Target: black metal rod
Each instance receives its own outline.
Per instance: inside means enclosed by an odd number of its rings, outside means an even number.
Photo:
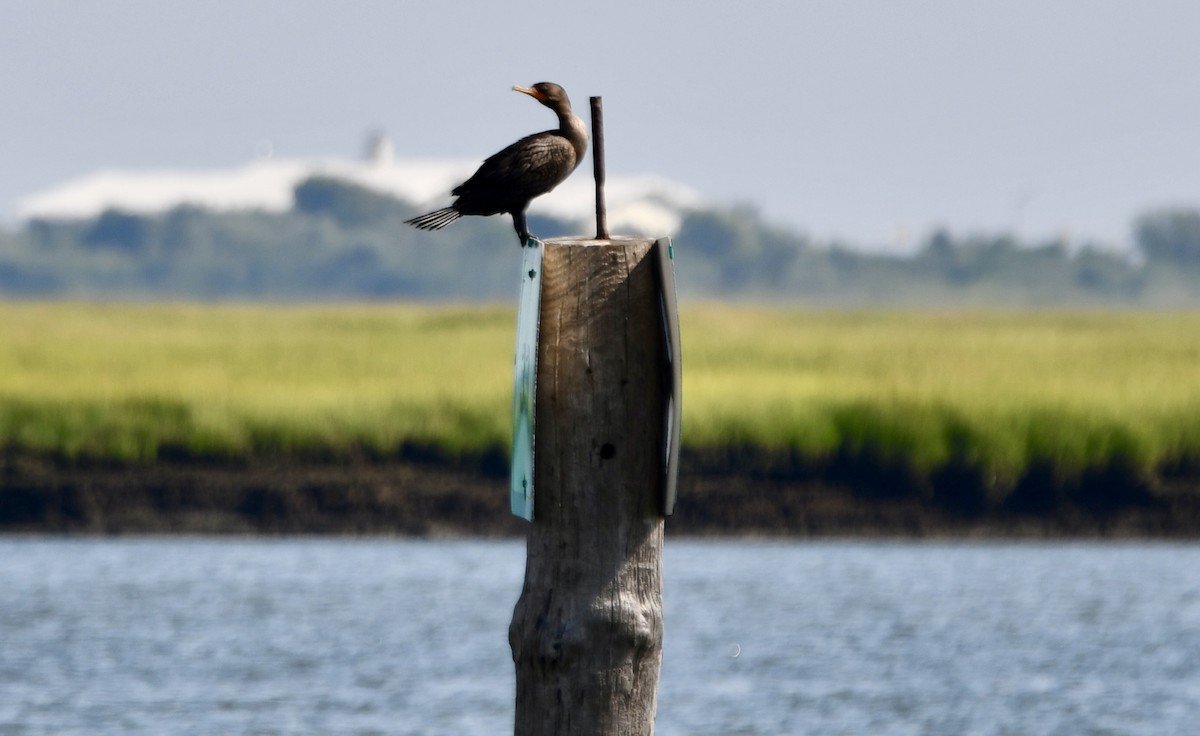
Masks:
[[[590,98],[591,108],[591,121],[593,145],[593,164],[595,181],[596,217],[596,240],[609,240],[604,192],[605,176],[603,121],[602,98],[594,95]]]

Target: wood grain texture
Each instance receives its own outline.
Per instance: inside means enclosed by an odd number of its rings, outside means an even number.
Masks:
[[[535,521],[529,526],[526,583],[515,609],[510,636],[517,678],[516,729],[521,736],[584,734],[653,734],[662,643],[662,565],[663,523],[659,503],[663,439],[662,419],[666,398],[661,366],[665,357],[652,259],[646,258],[653,241],[624,239],[601,241],[547,241],[543,277],[536,416],[535,479]]]

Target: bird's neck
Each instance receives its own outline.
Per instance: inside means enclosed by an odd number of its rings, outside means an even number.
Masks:
[[[583,160],[588,144],[588,132],[585,124],[581,118],[572,112],[559,113],[560,133],[569,140],[576,153],[576,166]]]

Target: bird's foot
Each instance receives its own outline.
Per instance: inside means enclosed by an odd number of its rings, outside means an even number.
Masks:
[[[528,248],[535,248],[543,245],[542,241],[536,237],[530,234],[526,234],[523,238],[521,247]]]

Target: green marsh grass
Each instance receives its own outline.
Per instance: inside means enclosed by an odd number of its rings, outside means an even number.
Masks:
[[[193,454],[234,455],[342,450],[361,446],[388,453],[407,440],[435,444],[451,451],[467,451],[507,443],[512,319],[510,310],[371,306],[296,307],[156,305],[11,304],[0,307],[0,440],[12,446],[75,455],[151,460],[163,447],[184,448]]]
[[[862,457],[928,472],[951,463],[969,465],[1004,486],[1036,460],[1073,472],[1115,460],[1143,469],[1200,455],[1200,314],[1112,312],[830,312],[693,304],[683,310],[685,385],[684,444],[692,449],[739,446],[785,451],[805,458]],[[350,451],[362,447],[385,455],[412,441],[455,453],[475,453],[508,445],[514,315],[512,308],[393,305],[305,306],[107,305],[64,303],[0,304],[0,441],[9,447],[84,457],[149,460],[169,451],[218,456]]]
[[[1116,461],[1146,470],[1165,461],[1200,456],[1200,314],[1081,312],[871,312],[849,313],[701,307],[690,310],[685,328],[686,401],[685,428],[689,441],[700,446],[745,443],[793,449],[813,458],[837,452],[862,455],[926,472],[950,462],[974,466],[1004,486],[1036,460],[1070,473]]]

